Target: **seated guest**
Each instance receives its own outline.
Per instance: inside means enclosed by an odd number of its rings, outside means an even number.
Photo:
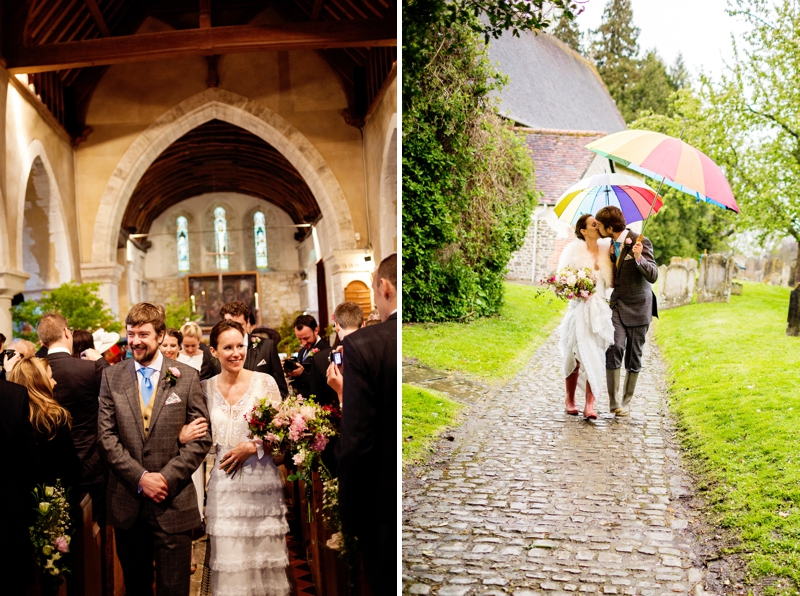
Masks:
[[[243,328],[245,332],[244,341],[245,351],[245,358],[244,369],[269,374],[276,381],[281,395],[285,399],[288,395],[288,388],[275,344],[268,336],[260,336],[251,335],[250,310],[244,302],[238,301],[232,301],[224,304],[220,310],[220,314],[224,319],[238,322]]]
[[[176,329],[172,328],[167,328],[167,329],[160,345],[161,352],[168,358],[173,360],[177,360],[183,338],[182,333]]]
[[[294,328],[295,334],[302,346],[298,353],[298,367],[287,374],[293,379],[292,383],[297,393],[305,397],[316,396],[316,402],[321,405],[338,405],[338,398],[336,392],[327,385],[326,376],[331,348],[329,344],[322,336],[318,335],[319,329],[316,319],[310,315],[299,315],[294,322]]]
[[[69,412],[72,423],[71,433],[75,448],[82,465],[81,478],[76,489],[79,493],[88,492],[92,499],[93,515],[94,519],[101,519],[105,506],[105,469],[97,447],[98,399],[103,370],[108,365],[102,357],[95,361],[71,358],[74,347],[74,337],[65,318],[57,313],[46,313],[40,321],[37,328],[40,341],[48,350],[48,361],[52,369],[53,377],[57,383],[53,391],[54,400]]]
[[[19,361],[9,374],[9,381],[23,386],[28,390],[29,400],[29,418],[34,430],[38,463],[38,476],[35,483],[52,485],[59,479],[64,488],[74,488],[81,480],[81,462],[77,454],[70,430],[71,417],[68,411],[57,403],[53,396],[53,389],[56,384],[52,377],[52,372],[46,360],[33,357],[26,357]],[[73,501],[77,498],[74,489],[71,493]]]

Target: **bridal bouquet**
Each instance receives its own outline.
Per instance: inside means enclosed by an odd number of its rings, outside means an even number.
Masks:
[[[251,411],[248,421],[251,439],[260,439],[263,443],[271,445],[275,454],[284,451],[292,455],[294,464],[312,468],[321,463],[321,453],[331,438],[339,433],[331,420],[335,413],[327,406],[323,407],[315,403],[314,398],[306,399],[299,395],[292,396],[275,406],[265,397]]]
[[[567,266],[550,276],[539,280],[542,284],[547,286],[554,292],[557,297],[565,300],[582,299],[588,299],[595,291],[597,284],[597,279],[594,272],[589,268],[577,269]]]
[[[35,522],[29,529],[31,539],[41,573],[42,594],[56,594],[63,580],[63,574],[70,572],[67,556],[70,542],[70,519],[67,492],[57,480],[55,486],[42,485],[34,489],[33,494],[37,504]]]

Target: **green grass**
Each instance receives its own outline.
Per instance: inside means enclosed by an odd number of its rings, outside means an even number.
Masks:
[[[402,430],[403,436],[402,453],[403,465],[423,460],[430,452],[433,444],[445,428],[454,424],[458,413],[464,406],[447,398],[441,393],[419,388],[408,384],[402,384],[403,409],[402,414]]]
[[[463,323],[407,324],[403,326],[402,348],[404,356],[418,359],[421,363],[441,371],[458,371],[486,382],[495,383],[507,380],[529,361],[535,351],[547,338],[560,321],[567,305],[547,294],[538,297],[536,288],[529,286],[506,284],[505,304],[500,315]]]
[[[787,288],[745,282],[742,296],[732,296],[730,304],[695,304],[663,312],[655,328],[655,336],[669,367],[672,383],[670,395],[677,416],[681,436],[700,479],[711,509],[711,521],[731,531],[741,539],[741,551],[754,577],[781,577],[800,585],[800,338],[785,336],[789,297]],[[780,593],[784,588],[773,588],[769,592]]]

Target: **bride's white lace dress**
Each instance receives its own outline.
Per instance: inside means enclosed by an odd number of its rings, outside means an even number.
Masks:
[[[248,426],[245,418],[260,399],[267,396],[276,404],[281,402],[279,390],[273,378],[267,374],[254,372],[248,390],[237,404],[230,406],[218,389],[216,376],[201,383],[207,400],[216,456],[208,487],[208,498],[205,511],[207,518],[207,530],[211,543],[211,587],[213,596],[284,596],[290,593],[287,573],[288,553],[285,537],[288,530],[280,475],[269,454],[259,444],[257,453],[251,456],[231,478],[219,468],[219,460],[240,442],[248,440]]]
[[[578,269],[586,267],[595,270],[597,284],[595,293],[586,300],[578,299],[570,301],[567,313],[559,328],[560,334],[559,348],[562,359],[562,373],[565,378],[572,373],[579,361],[581,365],[578,383],[578,388],[584,392],[587,379],[596,397],[605,385],[605,351],[613,343],[614,333],[611,310],[606,299],[606,290],[612,286],[612,271],[613,265],[609,256],[610,239],[598,239],[598,252],[596,260],[587,247],[584,241],[576,239],[565,248],[559,259],[558,269],[568,266]]]

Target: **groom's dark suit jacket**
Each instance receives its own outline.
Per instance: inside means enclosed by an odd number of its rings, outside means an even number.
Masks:
[[[277,350],[273,341],[266,335],[256,334],[258,335],[248,335],[248,343],[247,352],[243,369],[269,374],[276,381],[282,398],[285,399],[288,395],[288,388]],[[259,341],[254,346],[254,341],[257,337]]]
[[[194,485],[191,481],[191,475],[200,465],[211,446],[211,428],[202,439],[179,445],[178,438],[181,428],[198,417],[209,418],[197,371],[190,366],[164,357],[159,380],[152,397],[153,408],[148,434],[145,438],[139,393],[139,381],[132,358],[105,369],[101,386],[98,427],[98,439],[101,452],[108,465],[110,475],[107,490],[107,523],[122,529],[131,528],[139,515],[142,499],[151,507],[162,529],[169,533],[183,532],[199,526],[201,522]],[[144,470],[162,473],[168,485],[168,498],[157,504],[138,492],[139,483]],[[178,368],[180,375],[173,386],[166,378],[166,370],[172,367]],[[178,398],[171,403],[165,403],[173,394]]]
[[[620,250],[620,255],[616,263],[614,271],[614,288],[610,301],[610,308],[617,311],[623,324],[627,327],[647,325],[651,322],[653,316],[658,316],[656,300],[651,285],[658,279],[658,269],[654,260],[652,243],[646,238],[642,239],[643,250],[641,261],[637,264],[631,251],[639,235],[629,229],[626,237],[633,241],[629,244],[623,243]]]

